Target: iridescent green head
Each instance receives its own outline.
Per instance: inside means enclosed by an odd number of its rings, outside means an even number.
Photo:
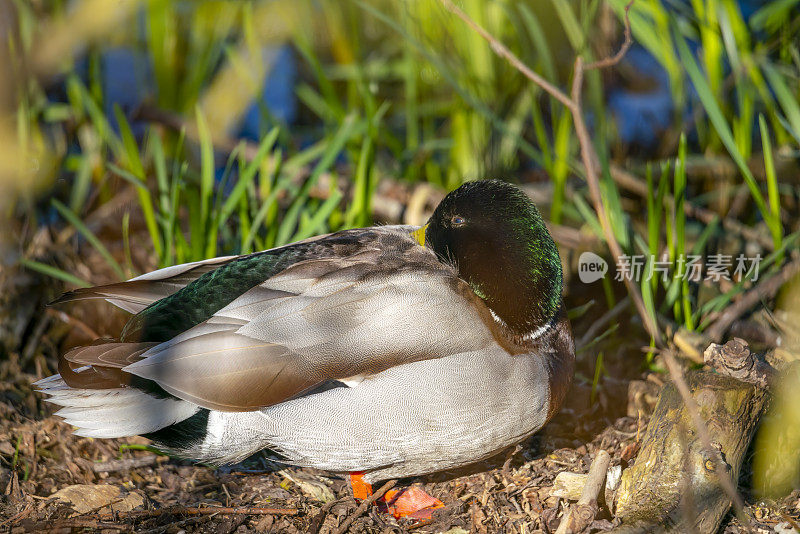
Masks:
[[[537,208],[525,193],[513,185],[498,180],[488,180],[467,183],[446,196],[431,216],[425,233],[426,243],[442,260],[453,264],[461,277],[489,307],[494,315],[520,336],[536,336],[555,319],[561,306],[562,268],[557,248]]]

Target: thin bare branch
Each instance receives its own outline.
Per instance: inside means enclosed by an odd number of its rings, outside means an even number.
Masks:
[[[599,159],[583,117],[581,99],[581,92],[583,83],[584,65],[582,57],[578,56],[575,60],[571,97],[574,105],[572,112],[574,125],[580,144],[582,161],[586,170],[586,180],[592,202],[605,236],[608,245],[613,257],[619,258],[623,256],[621,248],[615,237],[607,212],[604,207],[600,190],[598,173]],[[638,287],[631,277],[622,277],[631,298],[648,332],[657,344],[661,344],[661,336],[657,325],[647,311]]]
[[[585,70],[602,69],[617,65],[622,59],[633,44],[633,42],[629,17],[629,11],[635,0],[630,0],[624,9],[624,40],[619,50],[614,56],[605,58],[591,63],[584,67]]]
[[[94,463],[91,466],[92,470],[97,473],[126,471],[143,467],[147,467],[157,464],[159,456],[155,455],[150,455],[143,457],[138,457],[125,459]]]
[[[90,514],[84,517],[97,519],[101,521],[116,521],[128,519],[143,519],[167,515],[190,515],[194,516],[213,515],[282,515],[293,516],[298,514],[299,510],[295,508],[227,507],[206,506],[202,507],[184,506],[177,505],[151,510],[137,510]]]
[[[485,29],[476,22],[450,0],[441,0],[442,4],[450,11],[460,18],[477,33],[489,43],[493,51],[499,56],[505,59],[520,72],[547,92],[568,108],[572,109],[574,104],[564,92],[531,69],[505,46]]]
[[[611,309],[604,313],[600,318],[593,322],[580,339],[576,343],[576,348],[579,349],[586,346],[600,334],[602,329],[610,322],[623,312],[627,308],[630,303],[630,297],[626,296],[621,300]]]
[[[395,486],[397,482],[396,480],[389,480],[374,493],[362,501],[354,513],[349,516],[338,528],[335,532],[335,534],[343,534],[348,531],[353,522],[367,511],[370,505],[371,505],[386,494],[388,490]]]
[[[586,172],[586,179],[593,204],[612,255],[618,258],[622,256],[622,251],[615,237],[607,214],[603,206],[598,177],[599,158],[592,142],[582,114],[581,97],[584,73],[587,67],[580,56],[576,57],[573,74],[573,80],[569,96],[527,66],[503,44],[453,3],[452,0],[440,0],[446,8],[460,18],[471,28],[488,42],[495,53],[506,60],[521,73],[555,98],[570,110],[581,147],[581,156]],[[657,326],[646,310],[640,291],[635,282],[628,277],[624,277],[624,282],[634,304],[646,328],[657,344],[661,344],[661,336]],[[630,23],[626,13],[632,2],[626,8],[625,26],[626,30],[626,41],[619,52],[606,62],[610,65],[617,63],[630,46],[627,42],[630,31]],[[606,60],[600,60],[601,66],[605,65]],[[595,68],[592,63],[589,67]]]
[[[777,274],[763,281],[748,291],[737,301],[726,309],[709,328],[706,333],[712,340],[719,342],[732,323],[753,307],[762,299],[771,297],[789,280],[800,272],[800,259],[785,264]]]
[[[581,532],[591,524],[599,510],[598,497],[605,486],[607,473],[610,462],[610,456],[608,452],[600,449],[591,464],[584,488],[578,501],[569,508],[558,527],[555,534],[571,534]]]
[[[763,248],[770,251],[774,250],[774,243],[768,235],[758,231],[743,224],[729,215],[723,217],[712,211],[692,203],[689,199],[684,199],[683,206],[684,211],[689,217],[693,217],[706,224],[719,220],[725,230],[736,233],[746,239],[757,243]],[[610,172],[612,179],[621,187],[638,195],[647,197],[650,193],[644,180],[630,172],[616,165],[610,165]],[[672,209],[675,204],[673,195],[664,194],[664,204]]]

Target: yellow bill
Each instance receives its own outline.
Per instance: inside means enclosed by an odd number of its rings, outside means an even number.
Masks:
[[[422,246],[425,246],[425,240],[426,230],[428,226],[427,224],[412,232],[411,233],[412,237]]]

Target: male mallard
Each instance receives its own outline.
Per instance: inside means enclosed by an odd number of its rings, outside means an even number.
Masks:
[[[207,462],[234,463],[266,447],[284,456],[288,464],[364,474],[356,494],[363,498],[363,487],[376,480],[420,475],[476,462],[520,441],[542,427],[558,408],[572,379],[575,347],[561,298],[562,270],[558,251],[535,205],[518,188],[500,181],[479,181],[465,184],[445,197],[424,227],[386,226],[341,231],[250,255],[218,258],[157,270],[126,282],[69,292],[55,302],[102,298],[132,313],[118,340],[105,340],[69,351],[62,359],[58,374],[36,383],[79,435],[103,438],[143,435],[171,454]]]

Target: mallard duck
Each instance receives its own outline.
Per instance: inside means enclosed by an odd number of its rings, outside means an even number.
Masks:
[[[287,464],[353,474],[355,495],[364,497],[374,481],[427,474],[479,461],[517,443],[541,428],[556,413],[572,379],[575,346],[562,301],[562,268],[557,248],[533,202],[518,188],[502,181],[469,182],[444,197],[424,227],[397,225],[346,230],[249,255],[216,258],[157,270],[126,282],[70,291],[54,303],[101,298],[133,313],[117,340],[104,340],[68,351],[60,360],[59,374],[36,383],[78,435],[102,438],[144,435],[169,454],[218,464],[235,463],[266,447],[280,455]]]

